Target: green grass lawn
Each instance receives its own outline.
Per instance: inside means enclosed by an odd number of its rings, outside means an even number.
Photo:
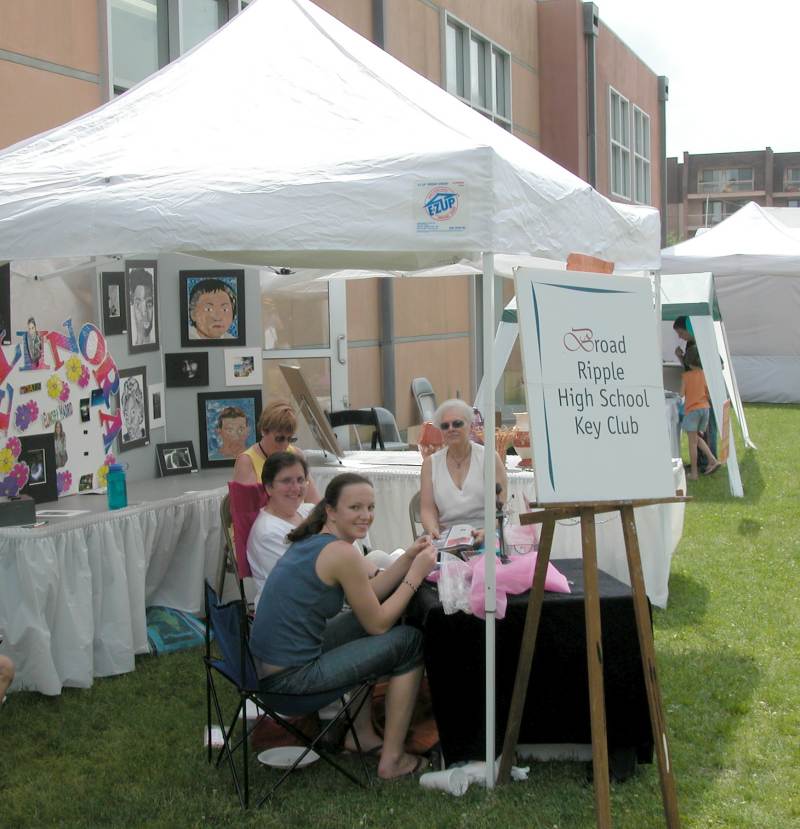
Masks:
[[[800,565],[800,444],[800,406],[747,406],[748,424],[759,451],[740,452],[746,498],[730,498],[724,471],[690,485],[684,535],[673,561],[668,610],[654,612],[655,639],[683,826],[776,829],[800,828]],[[291,778],[270,806],[246,813],[239,809],[227,772],[208,767],[202,746],[206,694],[199,652],[159,658],[139,657],[135,673],[97,681],[90,690],[67,690],[56,699],[28,693],[13,694],[0,712],[0,826],[129,826],[432,827],[593,827],[593,795],[582,764],[536,764],[528,781],[489,793],[473,786],[462,799],[424,790],[410,780],[360,791],[318,764]],[[664,826],[656,765],[641,767],[633,780],[612,786],[613,825],[635,829]]]

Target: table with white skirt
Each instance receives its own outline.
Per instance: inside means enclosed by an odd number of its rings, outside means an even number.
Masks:
[[[321,453],[308,452],[312,473],[320,493],[334,476],[342,472],[357,472],[371,480],[375,489],[375,519],[369,533],[370,546],[389,552],[400,547],[407,547],[413,539],[408,507],[410,500],[419,489],[421,457],[417,451],[402,452],[350,452],[338,463],[329,456],[324,462]],[[672,556],[682,535],[684,516],[684,503],[675,503],[636,508],[635,512],[646,590],[652,603],[663,608],[667,605],[669,575]],[[630,583],[619,512],[597,516],[596,524],[598,567],[626,584]],[[524,496],[531,500],[535,498],[533,471],[508,468],[508,509],[510,522],[517,522],[518,513],[526,511]],[[576,519],[558,522],[551,554],[552,559],[581,558],[580,521]],[[686,491],[685,473],[680,458],[673,461],[674,489]],[[518,458],[509,455],[508,463],[518,462]]]
[[[231,470],[223,469],[128,484],[129,507],[109,513],[105,495],[88,494],[72,496],[39,506],[38,510],[83,510],[87,513],[70,518],[47,518],[47,524],[39,528],[0,527],[0,632],[5,636],[0,651],[14,659],[18,673],[13,688],[56,695],[65,687],[90,687],[94,678],[134,671],[134,655],[147,652],[146,608],[156,604],[196,613],[202,611],[204,578],[214,579],[221,548],[220,505]]]

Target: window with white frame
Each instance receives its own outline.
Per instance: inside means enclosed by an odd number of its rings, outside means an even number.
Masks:
[[[228,0],[107,0],[110,24],[110,70],[114,94],[121,94],[168,63],[171,55],[176,56],[191,49],[226,22],[229,10],[245,6],[243,1],[240,6],[231,5]]]
[[[631,196],[631,139],[630,102],[614,89],[609,86],[609,112],[611,163],[611,190],[612,194],[629,200]]]
[[[716,193],[746,191],[753,191],[754,185],[753,167],[730,168],[704,169],[700,172],[698,183],[698,192],[705,193]]]
[[[634,105],[633,109],[634,161],[634,200],[641,204],[650,204],[651,196],[651,185],[650,118],[644,111]]]
[[[794,168],[787,168],[785,172],[784,183],[784,191],[800,191],[800,167],[796,167]]]
[[[462,22],[448,14],[445,18],[444,76],[446,90],[507,129],[511,129],[510,57],[509,53]]]
[[[787,207],[791,207],[800,208],[800,199],[791,199],[787,200]]]

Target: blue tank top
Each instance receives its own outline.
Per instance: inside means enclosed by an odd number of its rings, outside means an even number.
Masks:
[[[250,647],[254,656],[268,664],[281,667],[298,667],[309,663],[320,655],[324,631],[328,620],[340,612],[344,602],[344,593],[340,585],[328,586],[317,576],[315,567],[318,556],[324,547],[338,539],[333,534],[316,534],[291,544],[269,574],[260,597],[250,635]]]

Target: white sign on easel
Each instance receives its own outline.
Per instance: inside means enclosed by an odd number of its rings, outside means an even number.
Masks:
[[[637,277],[602,276],[572,272],[519,269],[515,277],[526,396],[529,411],[537,496],[539,503],[604,501],[668,497],[674,493],[656,320],[649,279]]]

